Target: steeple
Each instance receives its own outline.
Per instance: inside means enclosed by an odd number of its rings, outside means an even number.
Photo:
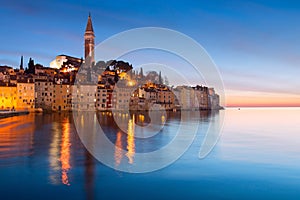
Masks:
[[[89,62],[88,64],[92,64],[90,63],[94,62],[94,39],[95,37],[93,28],[92,23],[92,21],[90,13],[89,14],[88,19],[84,36],[85,44],[85,57],[86,63]]]
[[[91,17],[91,14],[89,13],[88,19],[85,32],[94,32],[93,29]]]
[[[20,68],[20,70],[24,70],[23,65],[23,54],[21,57]]]

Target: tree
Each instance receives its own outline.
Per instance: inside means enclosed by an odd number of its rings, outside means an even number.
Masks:
[[[140,73],[140,77],[143,78],[144,78],[143,69],[141,66]]]
[[[31,74],[35,74],[35,67],[34,60],[31,58],[30,57],[28,64],[28,69],[26,69],[26,73]]]

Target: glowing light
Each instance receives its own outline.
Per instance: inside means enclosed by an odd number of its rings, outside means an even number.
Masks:
[[[127,83],[128,86],[134,86],[135,84],[135,82],[131,80],[130,79]]]
[[[162,114],[161,119],[162,125],[165,121],[165,116],[163,115]]]
[[[145,118],[143,114],[139,114],[139,121],[143,123]]]
[[[126,156],[127,156],[129,160],[128,162],[131,164],[135,163],[134,162],[135,148],[134,130],[135,129],[134,122],[134,115],[132,120],[131,118],[128,122],[128,126],[127,141],[127,151]]]
[[[115,156],[114,154],[115,160],[115,165],[118,166],[121,162],[123,156],[122,149],[122,133],[120,132],[117,133],[117,138],[115,144]]]
[[[62,130],[63,130],[62,134],[61,153],[60,159],[61,163],[62,173],[61,179],[63,184],[68,185],[70,185],[68,174],[68,172],[70,169],[71,168],[70,163],[70,125],[69,123],[64,123],[63,126]]]

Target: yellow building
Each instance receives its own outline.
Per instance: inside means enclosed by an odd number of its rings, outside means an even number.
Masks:
[[[69,111],[72,109],[71,98],[72,98],[71,91],[71,86],[68,84],[54,84],[53,87],[53,91],[52,106],[52,110],[55,111]]]
[[[17,88],[15,84],[11,84],[5,83],[0,85],[0,108],[1,110],[5,109],[9,109],[10,110],[14,108],[17,108]]]
[[[29,79],[20,81],[17,82],[17,106],[16,108],[20,110],[34,110],[35,108],[35,85],[33,81]]]

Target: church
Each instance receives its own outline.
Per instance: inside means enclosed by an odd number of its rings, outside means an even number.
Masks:
[[[95,44],[94,39],[95,41],[95,36],[93,27],[92,22],[91,15],[89,14],[88,18],[84,35],[84,59],[82,58],[78,58],[67,55],[64,55],[64,54],[56,56],[55,60],[53,60],[50,64],[50,68],[52,68],[64,70],[67,72],[76,71],[78,71],[79,67],[85,62],[86,64],[87,62],[91,64],[91,63],[95,62],[94,51]]]

